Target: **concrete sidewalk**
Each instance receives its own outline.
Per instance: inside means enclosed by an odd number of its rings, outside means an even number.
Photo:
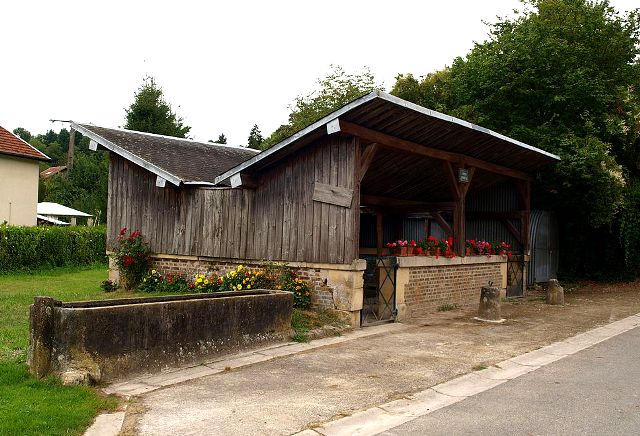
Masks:
[[[143,377],[108,387],[108,391],[134,397],[126,414],[123,434],[292,434],[306,430],[327,433],[344,419],[382,411],[395,417],[399,409],[385,410],[380,405],[407,407],[418,399],[435,399],[446,403],[458,397],[445,390],[465,380],[474,380],[484,387],[492,387],[491,372],[500,371],[499,377],[533,368],[582,346],[588,346],[594,338],[600,340],[620,328],[618,324],[573,337],[574,344],[557,345],[553,352],[536,351],[524,358],[518,356],[599,326],[607,324],[640,311],[640,294],[634,289],[624,293],[595,293],[570,295],[566,306],[548,306],[538,299],[503,303],[503,313],[509,320],[503,325],[488,325],[472,321],[473,312],[458,310],[433,314],[414,325],[391,324],[358,330],[338,338],[328,338],[306,344],[283,344],[195,367],[173,371],[156,376]],[[625,321],[631,325],[640,320],[636,317]],[[430,389],[444,383],[442,392]],[[418,408],[434,408],[418,402]],[[542,360],[522,362],[529,358]]]
[[[306,430],[323,434],[374,434],[385,429],[378,427],[373,431],[365,426],[374,421],[372,415],[390,417],[393,426],[417,414],[416,409],[434,409],[434,402],[442,406],[457,401],[562,357],[563,353],[588,346],[619,330],[621,326],[605,327],[575,337],[565,343],[510,359],[496,367],[476,372],[471,371],[503,361],[519,348],[504,338],[515,332],[512,326],[490,326],[452,319],[438,326],[405,326],[354,340],[346,340],[172,386],[154,390],[141,397],[146,411],[136,423],[134,433],[147,435],[176,434],[291,434]],[[633,317],[624,321],[624,329],[638,324],[639,318]],[[524,343],[524,347],[531,349],[530,343]]]

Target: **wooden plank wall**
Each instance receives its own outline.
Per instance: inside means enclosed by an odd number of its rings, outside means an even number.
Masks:
[[[253,191],[238,189],[201,188],[197,189],[185,188],[179,189],[168,183],[164,189],[155,186],[156,176],[149,172],[116,155],[111,154],[109,176],[108,211],[107,215],[108,233],[108,243],[111,250],[115,246],[120,228],[125,227],[131,230],[139,230],[148,241],[153,252],[160,253],[184,255],[198,255],[228,258],[246,258],[249,222],[252,222]]]
[[[350,263],[358,257],[359,225],[359,187],[354,169],[359,161],[359,145],[356,138],[329,136],[319,140],[291,156],[282,164],[261,175],[258,187],[255,192],[255,220],[252,234],[253,238],[247,253],[249,258],[330,263]],[[315,182],[354,190],[352,207],[345,207],[313,201],[314,186]]]
[[[177,188],[167,182],[165,189],[155,186],[155,175],[112,153],[110,162],[107,224],[110,249],[114,247],[120,228],[139,230],[149,241],[152,251],[158,253],[226,258],[284,261],[299,261],[348,264],[358,257],[359,226],[359,186],[354,169],[359,165],[360,148],[357,139],[330,135],[304,148],[279,165],[261,175],[259,187],[254,190],[223,188]],[[351,208],[313,201],[314,182],[351,189],[354,193]]]

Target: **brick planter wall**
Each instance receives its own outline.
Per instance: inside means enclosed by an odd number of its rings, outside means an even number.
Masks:
[[[478,307],[481,287],[491,282],[504,291],[506,287],[506,258],[499,256],[474,256],[470,257],[449,259],[437,259],[429,257],[416,257],[398,258],[399,267],[397,274],[396,298],[398,311],[398,320],[424,316],[437,311],[439,307],[446,304],[461,307]]]
[[[288,266],[297,273],[300,278],[311,285],[311,304],[313,308],[336,310],[343,312],[354,327],[359,326],[363,299],[363,274],[367,263],[363,260],[356,260],[351,265],[333,264],[318,264],[302,262],[287,262]],[[187,277],[198,273],[223,275],[236,269],[239,264],[254,270],[263,270],[266,262],[252,260],[230,259],[222,259],[202,257],[155,254],[152,260],[152,267],[164,275],[172,273]],[[110,262],[110,279],[118,281],[118,271]]]

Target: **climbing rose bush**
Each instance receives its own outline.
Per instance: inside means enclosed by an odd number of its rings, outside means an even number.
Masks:
[[[111,255],[119,269],[122,280],[120,285],[126,289],[133,289],[137,287],[146,275],[149,268],[150,260],[150,249],[139,231],[134,231],[127,234],[127,228],[122,228],[118,237],[118,247]]]

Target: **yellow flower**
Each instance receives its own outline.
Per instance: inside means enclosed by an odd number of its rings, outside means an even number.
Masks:
[[[240,284],[237,285],[237,290],[241,290],[242,289],[242,285]]]
[[[156,274],[158,272],[154,269],[150,272],[152,272],[152,274]]]
[[[251,289],[251,285],[249,285],[248,284],[247,289]]]
[[[204,281],[205,286],[206,285],[210,284],[209,283],[209,282],[206,278]]]
[[[240,265],[237,267],[237,271],[239,272],[242,271],[244,267],[242,266],[244,265]]]
[[[196,280],[197,283],[201,283],[203,281],[201,277],[198,277]]]

